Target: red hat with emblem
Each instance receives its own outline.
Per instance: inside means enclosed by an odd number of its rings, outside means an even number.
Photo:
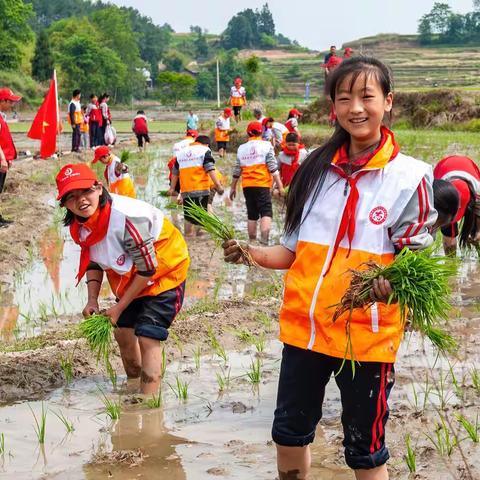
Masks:
[[[289,111],[289,115],[291,116],[292,115],[303,116],[303,113],[299,111],[300,110],[294,108]]]
[[[247,127],[247,133],[250,134],[256,134],[254,133],[261,134],[262,132],[262,124],[259,122],[250,122]]]
[[[90,188],[99,181],[94,171],[86,164],[68,164],[63,167],[56,176],[56,182],[58,191],[57,200],[62,199],[65,195],[71,191],[79,189],[86,189]]]
[[[232,116],[233,114],[233,113],[232,109],[227,107],[228,108],[225,108],[223,112],[226,117],[227,115],[227,118]]]
[[[5,87],[1,88],[0,89],[0,100],[9,100],[13,102],[17,102],[21,100],[22,97],[18,95],[15,95],[13,91],[9,88]]]
[[[92,163],[97,163],[100,159],[101,158],[110,154],[110,148],[107,146],[98,146],[95,150],[94,154],[94,158]]]
[[[199,132],[196,130],[192,129],[188,129],[186,132],[186,135],[191,137],[196,138],[199,136]]]

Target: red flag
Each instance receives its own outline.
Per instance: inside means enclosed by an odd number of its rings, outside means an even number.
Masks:
[[[54,71],[48,92],[33,121],[27,136],[33,139],[38,139],[41,141],[40,154],[41,158],[47,158],[51,156],[55,153],[57,136],[60,127],[57,91],[57,85],[56,72]]]

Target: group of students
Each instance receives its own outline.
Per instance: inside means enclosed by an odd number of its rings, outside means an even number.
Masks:
[[[95,94],[91,94],[89,102],[86,106],[81,104],[81,90],[75,89],[72,93],[72,98],[68,106],[68,111],[67,118],[72,128],[72,152],[79,152],[81,148],[85,150],[89,148],[94,148],[100,145],[106,145],[105,133],[108,125],[111,125],[111,113],[108,105],[109,97],[109,93],[104,93],[99,97]]]
[[[389,453],[385,443],[385,430],[389,412],[387,401],[395,381],[395,359],[404,331],[399,305],[388,301],[393,290],[387,280],[375,281],[370,295],[376,301],[371,307],[355,309],[332,322],[333,305],[339,303],[348,285],[346,273],[369,261],[389,265],[403,248],[422,249],[432,244],[435,231],[441,227],[450,248],[457,233],[457,223],[464,218],[459,238],[462,248],[480,240],[479,216],[480,172],[474,162],[466,157],[447,157],[432,170],[432,166],[402,153],[392,131],[382,123],[393,106],[391,71],[376,58],[360,57],[344,61],[329,77],[329,91],[337,116],[335,131],[325,143],[307,156],[291,179],[286,205],[284,234],[279,245],[264,247],[232,240],[223,243],[225,262],[242,263],[246,249],[257,266],[286,271],[280,319],[280,340],[284,343],[272,436],[276,445],[279,479],[307,479],[310,470],[311,456],[309,448],[322,415],[325,387],[333,375],[341,396],[345,460],[359,480],[386,480]],[[99,311],[98,299],[104,271],[118,302],[108,309],[128,378],[139,378],[142,393],[157,393],[161,381],[161,342],[167,338],[169,326],[181,308],[189,262],[188,247],[182,235],[159,209],[139,200],[109,192],[86,164],[64,166],[57,175],[58,199],[66,210],[65,221],[75,242],[81,246],[78,282],[85,276],[89,295],[84,315]],[[254,121],[246,128],[250,139],[238,149],[230,194],[233,199],[240,176],[251,221],[266,211],[266,193],[274,181],[281,192],[283,188],[272,144],[262,139],[262,124]],[[223,189],[217,177],[207,137],[190,132],[176,149],[171,181],[180,180],[180,192],[202,206],[212,184],[220,193]],[[357,364],[353,373],[351,363],[342,361],[350,356],[347,342],[351,340]],[[350,338],[346,337],[345,324],[350,315]]]

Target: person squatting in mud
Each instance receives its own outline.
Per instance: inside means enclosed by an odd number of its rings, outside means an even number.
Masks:
[[[333,373],[341,395],[345,460],[359,480],[388,480],[387,462],[389,455],[385,442],[385,429],[389,413],[387,401],[394,383],[394,365],[397,351],[404,333],[398,304],[387,304],[392,288],[384,278],[374,282],[371,295],[376,302],[370,308],[353,310],[332,321],[335,310],[349,284],[347,272],[368,261],[389,265],[402,248],[422,249],[434,242],[429,232],[437,217],[433,202],[431,166],[401,153],[393,133],[383,125],[383,117],[391,113],[393,102],[393,86],[389,69],[376,58],[356,57],[345,61],[329,75],[329,91],[337,118],[334,134],[324,145],[312,152],[300,166],[292,180],[287,200],[284,234],[280,245],[266,247],[247,245],[232,239],[224,243],[225,261],[233,263],[243,262],[245,248],[256,264],[266,268],[286,270],[284,296],[280,314],[280,339],[284,344],[272,436],[277,448],[277,462],[280,480],[308,478],[311,460],[309,444],[313,442],[317,425],[321,418],[325,388]],[[350,358],[349,339],[353,348],[354,372],[350,361],[342,362]],[[347,320],[350,326],[350,336],[345,335]]]
[[[118,301],[104,312],[111,320],[125,370],[129,379],[140,378],[140,391],[145,394],[157,393],[160,385],[162,364],[161,343],[168,338],[168,329],[182,306],[184,295],[185,282],[190,261],[186,243],[181,233],[170,222],[160,210],[145,202],[128,197],[109,193],[87,164],[71,164],[63,167],[56,177],[59,204],[65,208],[64,225],[69,227],[72,238],[81,248],[77,285],[85,275],[89,298],[83,312],[84,317],[99,312],[98,299],[105,272],[112,291]]]

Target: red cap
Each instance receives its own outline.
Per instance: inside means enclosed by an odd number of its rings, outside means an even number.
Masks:
[[[110,150],[108,146],[98,146],[95,150],[94,154],[94,158],[92,163],[97,163],[101,157],[105,156],[110,154]]]
[[[231,117],[233,114],[233,112],[231,108],[225,108],[223,112],[227,117]]]
[[[352,53],[353,51],[353,49],[349,47],[346,47],[344,51],[345,55],[347,53]]]
[[[294,108],[289,111],[289,116],[294,115],[303,116],[303,113],[299,111],[300,110]]]
[[[69,192],[78,189],[87,189],[92,187],[98,180],[98,179],[94,171],[86,164],[70,164],[64,166],[59,172],[56,177],[57,188],[58,190],[57,200],[59,200],[65,196]]]
[[[198,137],[199,133],[197,130],[192,129],[188,129],[186,132],[186,135],[191,137],[196,138]]]
[[[9,100],[13,102],[17,102],[21,100],[22,97],[18,95],[15,95],[11,89],[6,87],[2,87],[4,88],[0,88],[0,100]]]
[[[452,185],[454,186],[457,191],[459,195],[459,207],[456,215],[453,221],[453,223],[460,221],[463,217],[466,209],[471,199],[471,194],[470,190],[466,181],[460,179],[456,179],[451,181]]]
[[[250,122],[247,127],[247,134],[254,133],[258,133],[259,135],[262,131],[262,124],[259,122]]]
[[[265,117],[262,121],[262,123],[261,121],[262,126],[266,126],[266,125],[270,120],[270,118],[269,117]]]
[[[240,77],[236,77],[234,80],[234,84],[242,84],[243,82],[242,78]]]

